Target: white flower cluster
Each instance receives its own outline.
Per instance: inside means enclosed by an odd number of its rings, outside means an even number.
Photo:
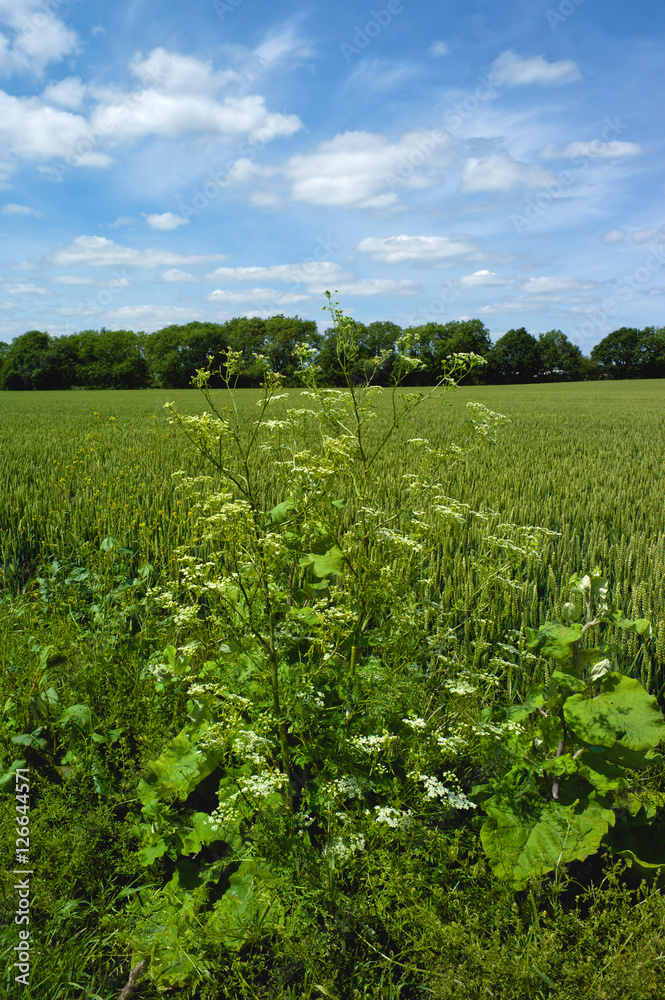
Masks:
[[[435,736],[435,740],[440,750],[449,755],[456,755],[462,753],[467,747],[467,742],[465,738],[459,735],[443,736],[438,733]]]
[[[428,799],[441,799],[446,801],[452,808],[461,809],[465,809],[476,808],[475,803],[470,802],[464,793],[458,790],[452,790],[446,786],[434,776],[422,776],[421,774],[420,779],[425,787],[425,793]]]
[[[362,736],[353,736],[350,742],[353,746],[367,754],[371,755],[377,753],[382,749],[388,748],[390,744],[397,737],[385,731],[381,736],[376,735]]]
[[[426,728],[427,723],[421,718],[405,718],[401,720],[414,731],[418,730],[422,730]]]
[[[365,848],[365,837],[361,834],[350,832],[343,837],[341,836],[336,837],[325,849],[325,854],[329,854],[340,861],[344,861],[354,853],[363,851]]]
[[[266,738],[259,735],[254,730],[240,730],[235,736],[233,743],[233,749],[244,757],[245,762],[253,764],[255,766],[265,766],[265,760],[266,756],[273,748],[272,742]]]
[[[278,773],[265,773],[260,775],[251,775],[241,779],[242,791],[251,796],[258,799],[264,799],[283,788],[285,784],[285,775]]]
[[[375,822],[384,824],[392,828],[405,828],[411,825],[412,810],[407,810],[403,811],[392,807],[375,806]]]
[[[475,693],[478,688],[463,678],[457,678],[455,679],[448,679],[443,681],[442,684],[449,693],[462,696]]]
[[[363,785],[355,776],[347,775],[327,782],[322,788],[322,794],[330,804],[339,798],[344,799],[358,799],[362,800],[364,796],[364,790]]]

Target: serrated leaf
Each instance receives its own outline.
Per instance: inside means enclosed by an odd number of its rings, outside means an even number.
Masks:
[[[603,691],[591,699],[578,694],[567,699],[564,705],[564,716],[567,723],[581,739],[590,744],[612,747],[619,741],[627,749],[641,751],[656,747],[665,736],[665,721],[654,697],[650,696],[636,680],[619,674],[610,674],[602,680]]]

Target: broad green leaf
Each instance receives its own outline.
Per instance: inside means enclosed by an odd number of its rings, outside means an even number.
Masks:
[[[3,773],[0,777],[0,790],[9,790],[13,789],[16,783],[16,773],[17,769],[24,769],[26,766],[26,760],[17,760],[12,762],[8,770]]]
[[[196,744],[191,741],[186,731],[184,730],[171,740],[157,760],[149,763],[147,772],[140,782],[138,790],[142,802],[146,804],[157,796],[166,796],[171,799],[176,797],[184,801],[193,789],[203,780],[216,769],[223,758],[223,751],[201,753]]]
[[[571,656],[573,651],[573,644],[580,638],[582,630],[582,624],[574,624],[569,626],[554,622],[542,625],[537,631],[531,630],[532,637],[527,646],[530,651],[539,653],[543,657],[564,660]]]
[[[559,690],[565,692],[581,692],[586,691],[587,687],[586,683],[574,674],[558,670],[552,672],[551,683],[556,685]]]
[[[656,747],[665,736],[665,721],[654,697],[650,696],[636,680],[619,674],[610,674],[602,680],[603,691],[592,699],[578,694],[567,699],[564,705],[564,716],[567,723],[581,739],[590,744],[612,747],[618,741],[626,748],[639,751]]]
[[[274,526],[282,523],[290,516],[295,509],[296,505],[292,500],[285,500],[277,505],[269,511],[267,515],[269,524]]]
[[[300,566],[312,566],[315,576],[323,578],[333,574],[342,575],[344,567],[344,562],[342,554],[338,546],[334,546],[321,555],[313,552],[306,553],[300,560]]]
[[[88,706],[79,704],[77,705],[69,706],[63,713],[59,721],[59,726],[66,726],[72,723],[81,728],[89,728],[91,724],[91,712]]]
[[[651,630],[651,623],[649,619],[644,619],[644,618],[632,620],[624,619],[619,617],[614,621],[617,626],[627,630],[632,631],[640,635],[650,634]]]
[[[627,783],[624,772],[621,768],[615,766],[604,756],[596,753],[585,751],[579,758],[580,765],[579,774],[593,785],[601,795],[605,795],[619,787],[625,787]]]
[[[481,841],[494,873],[498,878],[511,881],[515,888],[523,888],[531,877],[538,878],[559,865],[574,860],[582,860],[598,850],[603,837],[614,822],[614,813],[594,799],[582,798],[568,804],[555,800],[544,802],[537,794],[518,798],[504,789],[483,805],[488,816],[481,830]]]

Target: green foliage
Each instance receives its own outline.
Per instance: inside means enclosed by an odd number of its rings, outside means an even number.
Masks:
[[[665,721],[656,702],[636,680],[616,672],[616,643],[603,637],[594,648],[582,648],[582,639],[594,629],[619,627],[646,634],[650,625],[646,621],[626,621],[608,605],[608,581],[597,571],[580,579],[576,574],[568,584],[584,605],[585,623],[564,624],[578,615],[574,601],[563,606],[564,623],[547,623],[533,633],[527,648],[557,664],[547,684],[533,685],[524,704],[508,709],[508,718],[523,724],[505,749],[516,762],[501,778],[477,789],[488,817],[481,831],[482,844],[497,877],[509,879],[519,889],[535,877],[596,852],[615,821],[614,809],[623,806],[620,790],[630,787],[629,772],[657,764],[663,759],[653,751],[665,737]]]
[[[658,1000],[665,986],[660,944],[664,821],[660,715],[653,697],[662,685],[662,506],[657,477],[662,451],[662,404],[656,384],[473,388],[459,394],[379,388],[356,380],[366,334],[330,303],[349,388],[322,392],[310,349],[297,348],[306,388],[285,395],[270,358],[221,354],[199,383],[209,397],[204,416],[193,393],[5,394],[7,486],[0,503],[3,569],[0,699],[0,793],[5,809],[18,767],[30,767],[35,879],[33,995],[116,998],[143,955],[151,964],[135,995],[155,1000],[166,986],[176,1000],[221,998],[385,997],[630,997]],[[411,349],[405,340],[371,379],[412,377]],[[245,379],[248,360],[264,378],[263,390],[214,390],[214,381]],[[175,418],[196,446],[189,451],[161,416],[166,398],[178,399]],[[563,584],[579,565],[613,565],[611,585],[598,572]],[[605,487],[621,451],[622,479],[616,490]],[[7,876],[0,887],[9,914],[16,902]],[[0,951],[9,957],[16,935],[5,926]],[[4,825],[1,847],[12,857],[12,829]],[[603,612],[588,629],[587,598]]]

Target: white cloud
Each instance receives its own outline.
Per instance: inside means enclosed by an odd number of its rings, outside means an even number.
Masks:
[[[129,92],[109,88],[89,90],[96,103],[88,117],[54,105],[63,104],[72,109],[80,107],[85,89],[77,78],[70,78],[48,86],[41,97],[15,97],[0,90],[0,145],[7,149],[11,158],[5,167],[10,172],[19,160],[63,160],[67,170],[74,166],[107,167],[114,161],[100,147],[127,144],[151,135],[174,139],[188,135],[209,135],[220,141],[235,142],[243,138],[266,144],[279,136],[291,136],[303,126],[298,116],[275,113],[268,110],[262,95],[226,96],[220,102],[212,94],[229,76],[225,73],[215,73],[207,63],[156,48],[145,60],[135,59],[131,69],[147,82],[156,81],[155,85]],[[45,177],[62,181],[63,169],[42,165],[39,169]],[[190,92],[195,85],[203,89],[195,93]]]
[[[588,282],[584,283],[576,279],[565,277],[544,277],[530,278],[522,287],[522,291],[529,294],[542,295],[558,294],[567,292],[590,289],[596,287],[596,283]]]
[[[559,61],[548,63],[543,56],[538,56],[523,58],[511,50],[506,50],[499,55],[492,65],[491,78],[494,85],[516,86],[534,84],[546,86],[557,86],[577,81],[582,79],[580,71],[576,64],[571,60]]]
[[[254,55],[264,67],[271,67],[278,63],[284,62],[288,58],[295,54],[300,58],[305,58],[312,55],[313,51],[310,45],[302,39],[297,29],[296,23],[292,21],[274,31],[270,32],[254,51]]]
[[[513,283],[494,272],[484,269],[461,277],[458,283],[463,287],[473,288],[476,287],[486,287],[507,285]]]
[[[108,224],[108,228],[114,228],[124,226],[132,225],[135,223],[135,219],[130,216],[120,216],[113,222]]]
[[[291,195],[294,200],[317,205],[382,209],[395,205],[397,197],[394,187],[421,187],[434,185],[447,169],[457,163],[458,157],[455,143],[451,136],[439,130],[419,129],[403,133],[396,142],[391,142],[385,135],[358,131],[338,134],[332,139],[322,142],[311,152],[292,156],[284,166],[284,173],[293,182]]]
[[[556,183],[557,179],[555,174],[539,165],[532,165],[517,161],[504,152],[498,152],[482,158],[470,158],[465,165],[462,181],[462,191],[467,193],[476,192],[499,192],[504,193]]]
[[[280,208],[283,203],[279,195],[275,193],[267,191],[256,191],[249,195],[248,200],[250,204],[259,209],[274,210]]]
[[[105,266],[116,267],[124,265],[133,266],[149,269],[159,267],[196,264],[225,259],[225,255],[184,255],[165,250],[150,249],[140,250],[116,244],[111,240],[98,236],[79,236],[70,245],[59,250],[49,256],[48,261],[56,266],[67,267],[82,264],[88,266]]]
[[[145,59],[137,53],[130,62],[130,72],[147,87],[151,87],[170,94],[214,94],[231,82],[239,80],[238,74],[231,70],[215,71],[210,61],[204,62],[194,57],[167,51],[161,47],[156,47]]]
[[[439,40],[435,40],[427,50],[430,55],[435,58],[441,57],[449,54],[449,46],[445,41]]]
[[[197,282],[198,278],[187,272],[176,268],[174,268],[167,271],[162,274],[162,280],[173,283],[180,282]]]
[[[412,295],[422,292],[422,286],[413,281],[407,280],[379,279],[359,279],[355,281],[340,282],[336,290],[341,294],[348,295],[371,296],[375,295],[392,296]],[[327,289],[321,284],[320,286],[310,286],[310,291],[322,292]]]
[[[162,214],[152,214],[148,215],[142,214],[151,228],[161,231],[172,231],[180,226],[189,224],[189,220],[180,215],[177,215],[171,212],[167,212]]]
[[[454,240],[436,236],[409,236],[403,235],[386,238],[369,237],[361,240],[356,249],[361,252],[370,254],[372,260],[388,263],[398,263],[411,262],[436,264],[442,261],[451,261],[455,258],[477,251],[475,245],[465,238]]]
[[[95,283],[95,279],[88,277],[83,277],[72,275],[63,275],[61,276],[57,276],[52,279],[54,283],[69,286],[90,285]]]
[[[621,230],[613,230],[603,235],[602,238],[603,242],[609,244],[613,244],[621,242],[625,239],[626,233]]]
[[[634,243],[639,244],[652,241],[660,242],[665,240],[665,225],[656,228],[656,227],[649,228],[635,232],[632,238]]]
[[[139,305],[135,306],[125,306],[109,312],[107,317],[111,322],[140,324],[142,329],[148,332],[173,323],[186,322],[198,319],[204,319],[205,315],[201,310],[182,307],[155,305]]]
[[[323,261],[280,265],[244,267],[239,268],[219,267],[208,277],[220,279],[224,281],[272,281],[305,284],[326,284],[326,287],[351,277],[350,273],[345,271],[336,263]]]
[[[49,84],[44,90],[42,96],[44,101],[48,104],[55,104],[70,110],[78,110],[83,106],[87,93],[87,86],[81,82],[80,78],[69,77],[57,82]]]
[[[9,215],[19,215],[26,216],[31,215],[37,217],[41,217],[41,213],[34,209],[20,204],[12,203],[7,203],[2,208],[2,214]]]
[[[589,141],[575,141],[562,148],[558,148],[554,143],[550,143],[538,154],[545,159],[557,159],[586,157],[590,158],[613,159],[639,155],[644,152],[644,148],[636,143],[617,141],[603,141],[597,139]]]
[[[302,124],[297,115],[285,115],[269,112],[265,106],[265,100],[261,95],[227,96],[221,103],[207,95],[165,93],[154,89],[146,89],[129,94],[108,95],[107,99],[95,109],[91,117],[91,127],[104,132],[109,142],[115,145],[136,141],[150,135],[158,135],[173,139],[183,135],[197,134],[214,136],[221,141],[235,141],[244,136],[266,143],[279,136],[290,136],[301,128]]]
[[[246,303],[260,301],[264,304],[268,302],[273,303],[277,306],[296,304],[308,301],[310,297],[309,293],[304,294],[281,291],[268,287],[257,287],[252,289],[234,290],[217,289],[206,296],[206,300],[215,302]]]
[[[49,10],[42,0],[3,0],[0,4],[0,20],[11,29],[11,37],[0,33],[0,71],[8,75],[15,73],[30,73],[40,76],[48,63],[57,62],[77,49],[77,35]]]
[[[38,287],[28,283],[20,283],[13,285],[5,285],[5,291],[11,295],[46,295],[51,294],[46,289]]]

